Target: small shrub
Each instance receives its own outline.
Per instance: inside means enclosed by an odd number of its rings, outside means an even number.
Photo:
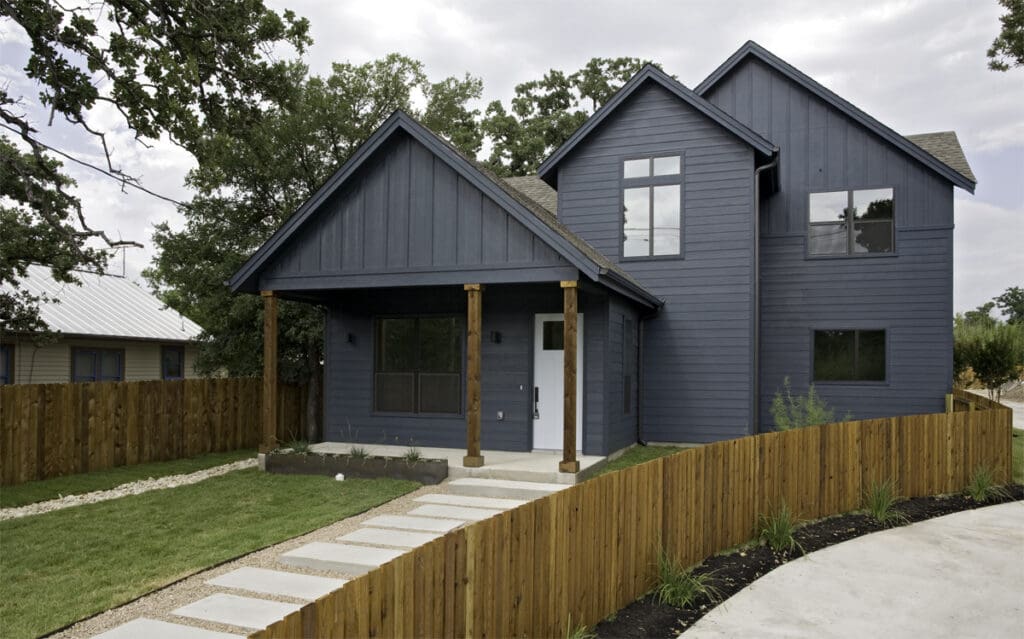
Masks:
[[[834,410],[829,407],[827,403],[819,397],[813,384],[809,388],[806,396],[793,396],[790,379],[787,375],[784,379],[784,390],[776,392],[771,405],[771,412],[777,429],[782,431],[822,424],[836,422]],[[844,419],[848,419],[852,416],[847,414]]]
[[[720,599],[720,593],[711,583],[712,573],[695,574],[692,570],[686,570],[677,562],[672,560],[663,550],[658,561],[659,582],[654,591],[655,598],[661,603],[670,605],[680,608],[690,607],[703,597],[715,602]]]
[[[893,480],[887,480],[883,482],[872,482],[865,493],[864,498],[864,507],[873,518],[880,524],[884,526],[891,526],[906,523],[907,518],[895,508],[897,498],[895,494],[895,486]]]
[[[421,451],[415,446],[410,446],[403,455],[403,458],[407,463],[412,464],[416,463],[422,460],[423,458]]]
[[[760,530],[759,539],[777,552],[790,552],[798,548],[803,552],[802,546],[794,539],[794,533],[797,523],[791,511],[784,500],[775,512],[760,515],[759,521]]]
[[[350,449],[349,454],[352,458],[357,459],[365,459],[369,457],[369,452],[365,447],[361,446],[352,446]]]
[[[999,499],[1007,499],[1011,496],[1004,486],[996,484],[994,477],[994,473],[991,468],[983,466],[978,466],[974,471],[965,490],[970,498],[977,503],[985,503]]]
[[[304,455],[310,453],[310,444],[308,441],[300,439],[295,439],[287,443],[285,447],[290,449],[294,453]]]
[[[570,615],[567,622],[567,626],[565,635],[566,639],[596,639],[597,635],[591,631],[584,625],[573,626],[572,621],[572,616]]]

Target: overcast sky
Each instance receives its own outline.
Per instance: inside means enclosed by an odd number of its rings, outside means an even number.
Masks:
[[[492,99],[507,101],[517,83],[541,77],[549,69],[576,70],[592,57],[632,56],[652,59],[692,89],[747,39],[751,38],[902,134],[955,129],[979,182],[975,196],[956,189],[954,308],[959,311],[973,308],[1013,285],[1024,286],[1024,67],[1001,73],[987,70],[985,52],[997,32],[1000,9],[994,0],[862,1],[782,0],[683,2],[607,2],[595,0],[563,2],[406,1],[330,2],[269,0],[268,5],[279,10],[289,8],[310,19],[314,41],[305,58],[314,73],[327,74],[333,61],[360,63],[397,51],[422,61],[433,79],[469,72],[485,81],[481,108]],[[136,278],[154,254],[150,238],[153,224],[166,220],[177,226],[182,222],[172,205],[135,192],[121,193],[116,183],[86,169],[69,167],[92,225],[147,245],[127,253],[127,273]],[[112,138],[118,164],[129,173],[141,176],[146,187],[179,200],[189,198],[181,182],[192,161],[189,155],[165,143],[145,149],[123,131]],[[12,94],[25,96],[29,109],[39,90],[23,77],[28,40],[16,25],[0,20],[0,75]],[[66,126],[47,127],[43,114],[30,109],[45,142],[102,164],[98,145]],[[108,129],[119,121],[114,113],[102,110],[92,116],[91,124]]]

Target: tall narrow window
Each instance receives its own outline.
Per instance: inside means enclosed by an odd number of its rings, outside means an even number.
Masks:
[[[454,317],[379,318],[376,323],[374,409],[383,412],[414,413],[441,413],[456,414],[461,412],[462,348],[462,334],[460,322]]]
[[[124,351],[115,349],[77,348],[71,348],[72,367],[71,376],[73,382],[124,381]]]
[[[0,347],[0,385],[10,384],[14,384],[13,368],[14,362],[13,354],[14,346],[9,344],[2,344]]]
[[[623,257],[645,257],[679,255],[681,246],[681,156],[664,156],[623,161],[623,232],[622,237]]]
[[[851,255],[871,253],[892,253],[894,245],[894,209],[893,188],[856,190],[816,193],[809,195],[809,232],[808,239],[809,253],[813,255]]]
[[[184,347],[179,345],[162,346],[161,351],[161,377],[165,380],[172,380],[183,379],[185,370],[184,355]]]
[[[884,330],[819,330],[814,332],[814,381],[886,381],[886,336]]]

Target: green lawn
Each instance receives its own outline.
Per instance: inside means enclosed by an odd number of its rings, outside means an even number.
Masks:
[[[200,483],[22,518],[0,522],[0,635],[7,639],[38,636],[125,602],[205,568],[282,541],[367,510],[417,488],[417,483],[390,479],[336,481],[328,477],[273,475],[252,469],[229,473]]]
[[[623,454],[600,469],[594,476],[598,476],[652,460],[684,450],[680,447],[668,446],[641,446],[637,445],[629,449]]]
[[[192,458],[119,467],[105,470],[29,482],[14,486],[0,488],[0,508],[15,507],[66,496],[108,489],[137,480],[189,473],[240,460],[255,457],[255,449],[210,453]]]
[[[1024,484],[1024,430],[1018,429],[1013,429],[1012,434],[1012,474],[1014,483]]]

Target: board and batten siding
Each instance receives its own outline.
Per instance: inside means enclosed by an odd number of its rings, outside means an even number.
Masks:
[[[452,284],[521,281],[551,281],[553,267],[566,271],[561,276],[575,272],[562,257],[507,212],[420,143],[403,133],[377,151],[376,155],[315,213],[289,242],[284,251],[260,276],[260,287],[265,290],[360,288],[442,282]]]
[[[642,86],[562,161],[558,168],[559,218],[564,224],[626,270],[665,303],[655,316],[645,320],[642,402],[642,436],[649,441],[682,442],[708,442],[752,433],[753,383],[753,151],[739,139],[656,84]],[[622,160],[628,158],[672,154],[682,155],[682,255],[675,259],[622,260]],[[615,440],[624,441],[620,431]]]
[[[805,392],[812,376],[813,330],[851,328],[887,330],[887,379],[885,383],[817,383],[816,388],[841,416],[849,411],[855,419],[941,411],[952,380],[952,281],[953,185],[765,64],[749,58],[710,90],[706,98],[780,147],[780,190],[762,203],[761,275],[762,291],[761,428],[772,426],[769,408],[772,396],[789,375],[796,392]],[[811,191],[893,187],[895,202],[895,255],[808,259],[806,252],[808,197]]]
[[[124,354],[124,381],[161,380],[161,347],[165,345],[181,345],[154,341],[110,339],[64,338],[56,342],[37,346],[28,339],[19,339],[11,342],[14,346],[14,383],[25,384],[66,383],[71,381],[71,349],[76,348],[96,348],[122,350]],[[195,371],[196,346],[189,344],[184,346],[186,378],[198,377]]]

